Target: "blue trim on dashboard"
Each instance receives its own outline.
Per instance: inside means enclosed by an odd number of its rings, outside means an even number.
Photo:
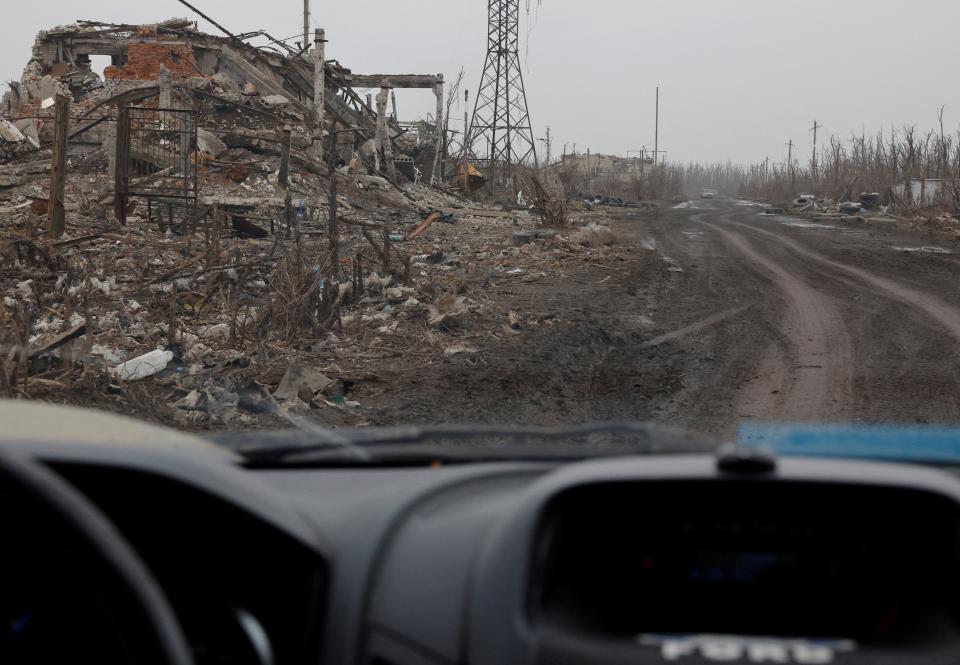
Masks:
[[[909,462],[960,464],[960,429],[943,427],[912,426],[784,425],[768,425],[748,423],[739,427],[739,440],[742,445],[750,447],[764,447],[781,456],[882,460]]]

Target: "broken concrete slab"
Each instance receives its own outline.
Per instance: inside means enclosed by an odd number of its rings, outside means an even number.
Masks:
[[[590,225],[578,231],[571,237],[571,241],[576,244],[589,247],[597,247],[614,244],[616,241],[616,237],[612,230],[608,227],[596,225]]]
[[[298,397],[309,394],[310,398],[318,393],[323,392],[338,382],[331,379],[321,372],[301,364],[291,364],[274,393],[276,399],[285,401]]]
[[[0,118],[0,139],[8,143],[21,143],[26,141],[26,137],[14,124],[7,120]]]
[[[261,98],[262,103],[269,108],[274,109],[283,108],[289,106],[291,102],[287,97],[280,95],[269,95]]]
[[[17,121],[14,123],[15,127],[19,130],[34,147],[38,149],[40,145],[38,122],[35,118],[29,118]]]
[[[202,151],[218,157],[228,150],[227,145],[222,141],[211,131],[202,128],[197,130],[197,147]]]

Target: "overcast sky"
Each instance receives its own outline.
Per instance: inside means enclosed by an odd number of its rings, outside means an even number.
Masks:
[[[960,2],[953,0],[549,0],[543,0],[523,27],[525,76],[532,115],[538,139],[551,126],[555,153],[576,143],[578,150],[620,154],[654,144],[654,88],[661,86],[661,145],[671,161],[752,161],[785,159],[788,139],[796,141],[801,159],[809,156],[813,118],[847,140],[851,133],[913,123],[926,130],[937,124],[937,110],[944,104],[949,129],[960,128],[960,90],[954,74],[960,51],[954,32],[960,19]],[[464,67],[466,87],[475,92],[483,63],[486,34],[486,0],[314,0],[313,25],[328,29],[328,55],[358,73],[444,73],[450,81]],[[192,14],[176,0],[119,3],[115,0],[46,0],[29,4],[6,0],[0,31],[0,78],[18,79],[37,30],[79,19],[143,23]],[[194,4],[237,33],[263,28],[282,39],[300,32],[302,0],[192,0]],[[426,114],[435,104],[427,90],[399,96],[401,119]],[[462,125],[463,108],[456,111]],[[201,29],[215,31],[201,21]]]

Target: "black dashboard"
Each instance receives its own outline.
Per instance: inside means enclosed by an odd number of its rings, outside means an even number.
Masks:
[[[169,598],[199,663],[408,665],[711,662],[956,663],[960,657],[960,482],[949,471],[901,465],[783,459],[770,471],[725,472],[711,456],[641,457],[564,464],[525,462],[390,469],[246,470],[228,455],[193,454],[189,451],[46,444],[32,447],[35,455],[92,501],[113,522],[156,577]],[[0,601],[7,625],[44,612],[22,606],[34,588],[36,603],[57,604],[62,611],[51,626],[84,635],[82,601],[62,609],[85,593],[79,587],[61,595],[20,583],[16,606]],[[17,579],[67,580],[69,568],[25,554],[4,588],[13,589]],[[0,651],[19,639],[8,630]]]

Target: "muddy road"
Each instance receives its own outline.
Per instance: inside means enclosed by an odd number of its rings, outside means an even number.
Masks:
[[[424,368],[417,377],[391,377],[396,389],[372,399],[377,424],[440,422],[502,422],[552,424],[608,419],[650,420],[730,437],[743,422],[960,423],[960,254],[926,237],[881,226],[817,223],[798,217],[761,215],[758,206],[713,201],[684,204],[655,214],[624,211],[613,213],[611,223],[627,250],[617,264],[582,266],[561,283],[519,285],[500,294],[505,306],[555,323],[517,338],[490,339],[475,358],[450,360]]]

